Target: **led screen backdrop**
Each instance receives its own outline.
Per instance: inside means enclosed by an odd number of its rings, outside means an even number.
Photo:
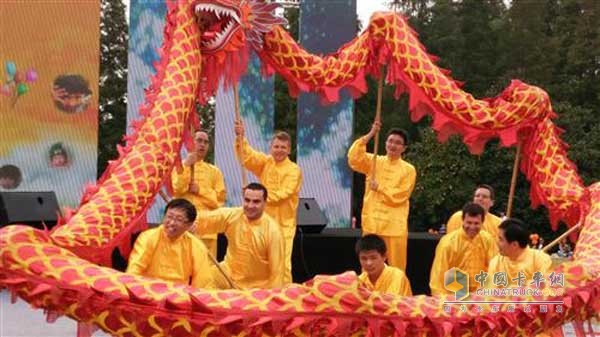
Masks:
[[[130,6],[130,32],[128,62],[129,69],[128,78],[128,124],[139,118],[138,110],[140,105],[144,102],[144,89],[150,84],[150,76],[155,74],[154,63],[160,60],[157,51],[162,44],[166,5],[163,1],[154,1],[132,0]],[[241,112],[245,122],[247,137],[252,145],[261,150],[267,150],[273,126],[273,79],[262,79],[259,73],[260,63],[257,57],[253,56],[246,75],[242,79],[239,89]],[[224,173],[227,192],[227,205],[240,205],[241,195],[241,179],[239,166],[233,152],[233,139],[234,103],[232,91],[220,88],[216,96],[215,137],[215,161],[217,165]],[[147,220],[152,223],[160,222],[165,204],[160,198],[156,198],[155,203],[148,213]]]
[[[270,140],[273,132],[274,118],[274,102],[273,98],[274,84],[273,78],[265,79],[260,73],[260,60],[256,55],[252,55],[246,75],[242,79],[239,87],[240,111],[241,117],[245,125],[246,136],[251,146],[260,151],[268,152]],[[233,91],[220,86],[217,95],[215,137],[215,163],[223,172],[227,189],[227,206],[241,206],[241,187],[242,183],[240,167],[234,152],[233,146],[235,138],[234,130],[235,112],[235,105]],[[259,180],[248,172],[248,182]]]
[[[353,102],[350,96],[342,90],[340,102],[336,105],[324,107],[320,105],[318,97],[311,94],[301,94],[298,103],[298,151],[297,162],[303,170],[304,180],[301,196],[315,198],[328,219],[328,227],[349,227],[351,210],[351,188],[352,174],[347,164],[346,154],[349,147],[352,133]],[[303,47],[313,53],[327,54],[335,51],[343,44],[353,39],[356,35],[356,0],[329,1],[325,0],[302,0],[300,7],[300,41]],[[330,13],[335,13],[333,21]]]
[[[139,119],[139,107],[145,101],[144,90],[149,86],[151,76],[155,74],[154,63],[159,60],[158,51],[162,44],[166,10],[166,1],[131,0],[130,5],[130,16],[128,62],[128,83],[127,87],[128,95],[127,118],[127,124],[130,125],[132,121]],[[156,198],[155,204],[149,209],[147,216],[147,221],[151,223],[159,223],[162,217],[162,212],[165,205],[161,198]],[[129,127],[128,133],[132,131]]]
[[[0,1],[0,127],[0,191],[55,191],[61,207],[77,207],[86,183],[95,182],[97,166],[99,40],[100,1],[56,1]]]

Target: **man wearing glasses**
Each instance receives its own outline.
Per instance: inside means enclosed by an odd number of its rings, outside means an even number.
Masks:
[[[406,271],[407,242],[408,230],[409,198],[414,188],[416,180],[416,171],[413,165],[403,160],[402,156],[408,144],[408,139],[405,130],[393,128],[388,133],[385,146],[386,156],[377,155],[375,172],[373,172],[373,154],[367,152],[366,146],[369,141],[381,128],[381,123],[376,120],[368,134],[360,138],[353,143],[348,153],[349,166],[355,171],[366,175],[366,184],[362,212],[362,235],[375,234],[381,237],[386,243],[388,264]]]
[[[187,230],[193,225],[196,215],[196,210],[190,202],[184,199],[173,199],[167,205],[162,225],[145,231],[137,238],[129,259],[127,273],[137,275],[160,279],[186,285],[190,284],[196,288],[214,288],[214,282],[210,269],[212,265],[207,255],[207,249],[201,241]]]

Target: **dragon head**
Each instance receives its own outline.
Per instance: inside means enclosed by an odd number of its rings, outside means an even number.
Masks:
[[[275,16],[274,11],[280,5],[264,0],[197,0],[192,3],[200,33],[201,42],[200,46],[203,57],[203,72],[207,82],[217,82],[223,76],[228,84],[236,82],[245,70],[249,56],[249,49],[262,50],[263,35],[271,30],[274,25],[285,24],[285,19]]]

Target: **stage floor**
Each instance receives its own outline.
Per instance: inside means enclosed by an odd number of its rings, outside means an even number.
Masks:
[[[11,305],[10,298],[10,294],[6,289],[0,292],[0,336],[5,337],[37,337],[41,336],[48,337],[77,337],[77,322],[67,317],[61,317],[51,324],[46,322],[46,317],[42,309],[34,309],[26,302],[19,300],[15,303]],[[93,334],[93,337],[108,337],[111,335],[99,330]]]
[[[305,282],[318,274],[337,274],[352,270],[360,274],[360,266],[354,250],[355,243],[361,235],[361,229],[333,229],[325,228],[320,234],[303,234],[299,230],[295,238],[292,259],[292,274],[294,282],[299,283]],[[426,232],[413,232],[408,235],[408,259],[406,273],[411,283],[413,294],[430,294],[429,285],[429,275],[437,244],[441,236],[430,234]],[[226,248],[226,238],[220,234],[219,243],[218,259],[222,261]]]

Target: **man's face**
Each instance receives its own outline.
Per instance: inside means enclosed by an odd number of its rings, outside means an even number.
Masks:
[[[86,95],[82,93],[69,93],[63,97],[66,106],[72,107],[76,107],[83,103],[84,99]]]
[[[376,250],[368,250],[364,251],[359,251],[359,260],[362,270],[368,274],[369,276],[378,277],[384,269],[386,256],[385,254],[381,254]]]
[[[188,219],[185,210],[180,208],[169,208],[166,212],[163,222],[164,229],[167,235],[171,239],[176,239],[186,231],[188,230],[193,223],[194,219]]]
[[[503,256],[512,256],[515,251],[520,248],[517,241],[512,242],[508,242],[506,239],[505,234],[503,229],[500,229],[498,237],[498,243],[499,253]]]
[[[479,215],[472,216],[468,214],[464,214],[463,225],[463,229],[469,238],[473,238],[477,235],[478,235],[482,227],[482,217]]]
[[[257,190],[245,189],[244,194],[243,207],[244,213],[249,220],[255,220],[261,217],[263,213],[266,203],[264,199],[264,194],[262,190]]]
[[[204,159],[208,151],[209,145],[210,145],[209,141],[209,137],[207,133],[203,131],[200,131],[195,133],[194,138],[194,151],[199,155],[200,159]]]
[[[484,208],[487,213],[491,207],[492,207],[494,202],[491,198],[491,194],[489,190],[485,188],[477,188],[474,194],[473,201],[474,203],[478,204]]]
[[[12,189],[16,187],[15,184],[16,186],[15,180],[9,177],[0,177],[0,187],[4,188],[5,189]]]
[[[389,157],[394,158],[398,158],[402,155],[405,150],[405,143],[403,138],[399,135],[395,134],[390,134],[392,135],[389,135],[386,141],[386,152]]]
[[[89,101],[91,96],[87,94],[81,93],[68,93],[62,97],[64,107],[66,111],[71,112],[85,109]]]
[[[290,145],[288,141],[281,140],[277,138],[274,138],[271,143],[270,149],[270,153],[273,157],[276,162],[280,162],[284,160],[289,156],[290,152]]]
[[[61,167],[66,165],[67,164],[67,160],[65,155],[61,154],[55,154],[57,155],[53,155],[51,159],[51,166],[54,167]]]

